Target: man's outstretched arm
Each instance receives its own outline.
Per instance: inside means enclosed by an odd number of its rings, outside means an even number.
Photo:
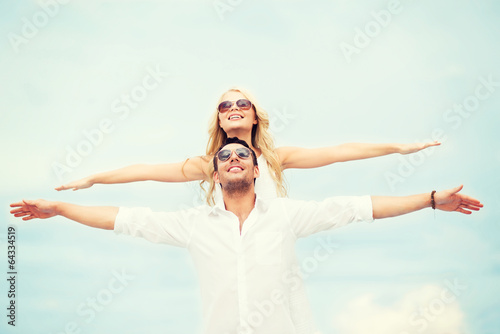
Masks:
[[[114,229],[114,224],[118,211],[118,207],[91,207],[81,206],[62,202],[48,201],[40,199],[38,200],[24,200],[10,205],[12,208],[17,208],[10,211],[15,217],[22,217],[23,220],[27,221],[35,218],[44,219],[59,215],[91,227],[112,230]]]
[[[372,196],[373,218],[376,219],[392,217],[401,215],[416,211],[427,207],[431,207],[431,193],[401,197]],[[466,195],[459,194],[463,187],[462,185],[452,189],[437,192],[434,194],[435,208],[444,211],[454,211],[466,214],[471,214],[471,211],[477,211],[483,206],[480,201]]]

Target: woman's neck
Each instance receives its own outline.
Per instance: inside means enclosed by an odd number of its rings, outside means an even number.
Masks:
[[[262,154],[260,149],[253,146],[252,140],[252,136],[251,132],[245,131],[246,132],[240,131],[233,131],[229,134],[227,134],[228,138],[235,137],[236,137],[241,140],[244,140],[256,154],[258,158]]]

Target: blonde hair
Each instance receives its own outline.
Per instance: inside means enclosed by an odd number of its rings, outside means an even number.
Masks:
[[[206,150],[206,156],[202,158],[208,162],[208,181],[201,181],[200,184],[206,195],[206,200],[209,205],[215,204],[214,197],[215,183],[212,177],[214,171],[213,162],[214,155],[227,138],[227,133],[219,126],[219,113],[217,107],[223,100],[224,95],[228,92],[232,91],[239,92],[252,102],[257,121],[252,128],[252,146],[261,150],[262,155],[266,159],[271,176],[276,185],[277,194],[283,197],[287,195],[284,177],[282,172],[283,170],[278,156],[275,151],[274,141],[269,130],[269,117],[267,113],[258,103],[251,93],[245,89],[238,87],[232,87],[221,95],[217,103],[216,108],[209,122],[209,139]],[[208,191],[205,187],[208,182]]]

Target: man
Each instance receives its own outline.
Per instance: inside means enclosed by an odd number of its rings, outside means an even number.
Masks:
[[[157,213],[145,208],[86,207],[65,203],[40,200],[18,202],[10,206],[18,208],[11,211],[15,216],[28,220],[35,218],[47,218],[60,215],[88,226],[111,230],[120,233],[143,237],[153,242],[159,242],[187,248],[193,259],[200,278],[206,333],[221,334],[271,333],[275,334],[306,333],[313,331],[300,317],[309,311],[307,305],[297,305],[301,295],[300,283],[294,251],[295,240],[301,237],[342,226],[355,221],[371,221],[375,219],[401,215],[428,207],[468,214],[483,207],[479,201],[459,193],[463,186],[449,190],[405,197],[384,197],[374,196],[329,198],[322,202],[302,201],[279,198],[263,202],[254,193],[254,180],[260,175],[255,154],[244,141],[231,137],[218,151],[214,159],[214,181],[221,184],[224,201],[213,207],[203,206],[182,211],[167,213]]]

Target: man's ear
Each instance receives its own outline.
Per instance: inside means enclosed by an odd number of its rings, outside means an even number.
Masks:
[[[213,179],[215,183],[220,183],[219,175],[217,171],[214,171],[213,175]]]
[[[258,166],[254,166],[254,178],[256,178],[260,176],[260,171]]]

